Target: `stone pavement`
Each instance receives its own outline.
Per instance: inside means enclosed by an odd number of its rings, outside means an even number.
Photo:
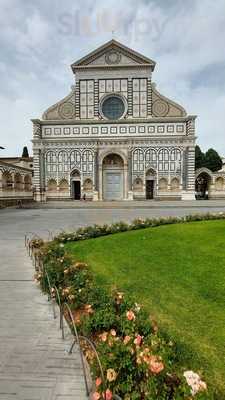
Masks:
[[[90,209],[147,209],[151,210],[162,209],[190,209],[194,208],[200,210],[205,208],[210,209],[216,208],[220,207],[225,209],[225,200],[211,200],[189,201],[158,201],[154,200],[134,201],[103,201],[99,202],[87,201],[75,201],[71,200],[65,201],[52,201],[54,200],[43,203],[34,203],[33,206],[34,208],[45,209],[74,209],[72,208],[79,209],[85,208]],[[32,205],[28,205],[28,207],[32,207]]]
[[[70,356],[67,351],[72,339],[68,331],[65,342],[61,338],[61,332],[59,328],[59,317],[54,320],[51,306],[44,295],[33,281],[34,270],[24,248],[23,232],[19,232],[20,227],[9,223],[8,231],[4,225],[0,214],[0,335],[0,400],[82,400],[86,399],[84,382],[79,354],[77,350]]]

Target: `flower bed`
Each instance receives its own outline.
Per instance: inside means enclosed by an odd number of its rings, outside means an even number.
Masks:
[[[159,332],[157,324],[143,307],[135,302],[131,297],[119,291],[115,288],[108,292],[101,287],[97,286],[87,264],[74,260],[65,251],[64,243],[73,240],[81,240],[106,234],[169,223],[184,222],[183,218],[168,218],[157,220],[137,220],[129,225],[122,223],[101,227],[97,226],[80,229],[72,234],[62,233],[51,242],[43,244],[40,240],[39,252],[52,285],[57,287],[60,295],[61,302],[67,302],[72,309],[79,334],[88,337],[94,342],[102,364],[107,385],[106,389],[103,381],[93,352],[81,341],[85,356],[90,366],[95,388],[92,398],[96,400],[105,399],[110,400],[116,395],[126,400],[157,399],[208,399],[213,398],[207,390],[206,384],[196,372],[186,370],[179,362],[179,356],[176,345],[172,340]],[[225,213],[191,217],[186,217],[185,222],[202,219],[225,219]],[[39,273],[36,278],[44,292],[50,291],[45,273]],[[35,247],[36,252],[38,244],[36,240]]]
[[[106,224],[102,225],[96,225],[80,228],[74,232],[63,232],[55,237],[55,241],[62,243],[70,242],[95,238],[112,234],[129,231],[147,228],[152,228],[164,225],[186,223],[197,221],[220,220],[225,220],[225,212],[220,212],[216,213],[193,214],[185,216],[177,217],[164,217],[156,218],[136,219],[130,224],[124,222],[120,222],[114,223],[110,225]]]

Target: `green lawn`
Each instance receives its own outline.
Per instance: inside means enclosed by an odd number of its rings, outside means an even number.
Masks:
[[[184,345],[182,354],[187,368],[202,369],[204,377],[215,387],[225,393],[225,221],[209,221],[172,225],[127,232],[69,244],[67,246],[77,259],[88,262],[95,274],[97,281],[104,285],[114,285],[134,295],[138,302],[145,304],[158,321],[161,328],[166,330],[176,341]]]

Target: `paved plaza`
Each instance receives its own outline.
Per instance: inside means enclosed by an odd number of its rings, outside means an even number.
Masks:
[[[52,315],[52,310],[46,298],[33,281],[33,268],[24,248],[24,234],[33,232],[47,238],[49,234],[59,232],[64,229],[71,230],[84,225],[109,223],[121,220],[130,221],[138,217],[151,217],[175,215],[184,215],[192,213],[225,211],[225,202],[191,202],[187,204],[183,202],[177,203],[138,203],[135,208],[126,203],[118,203],[97,205],[85,203],[50,203],[32,209],[8,209],[0,210],[0,311],[1,318],[0,323],[0,400],[60,400],[85,399],[85,388],[79,356],[76,351],[71,357],[67,352],[71,339],[68,335],[66,342],[61,340],[58,317],[55,321]]]

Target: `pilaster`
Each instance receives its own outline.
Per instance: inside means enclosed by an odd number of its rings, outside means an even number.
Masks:
[[[103,199],[103,194],[102,190],[103,182],[103,178],[102,173],[103,175],[102,166],[103,165],[98,164],[98,178],[99,176],[98,180],[99,188],[98,186],[99,192],[99,200],[102,201]]]
[[[35,197],[34,200],[39,201],[41,201],[41,197],[40,194],[41,190],[40,173],[40,150],[38,149],[33,149],[33,164],[34,174],[33,179],[34,193]]]
[[[129,188],[128,184],[129,186],[128,179],[128,167],[127,162],[124,166],[124,200],[127,200],[128,196],[128,186]]]
[[[152,116],[152,94],[151,79],[147,79],[147,116]]]
[[[96,79],[94,81],[94,115],[95,117],[99,117],[99,81],[100,80]]]
[[[128,80],[128,99],[127,97],[128,105],[128,116],[131,117],[132,117],[133,113],[133,91],[132,84],[133,86],[132,80],[130,77]]]
[[[182,200],[195,200],[195,146],[190,146],[187,148],[186,167],[186,187],[182,194]]]
[[[75,90],[75,112],[76,118],[80,119],[80,84],[79,80],[76,81]]]

